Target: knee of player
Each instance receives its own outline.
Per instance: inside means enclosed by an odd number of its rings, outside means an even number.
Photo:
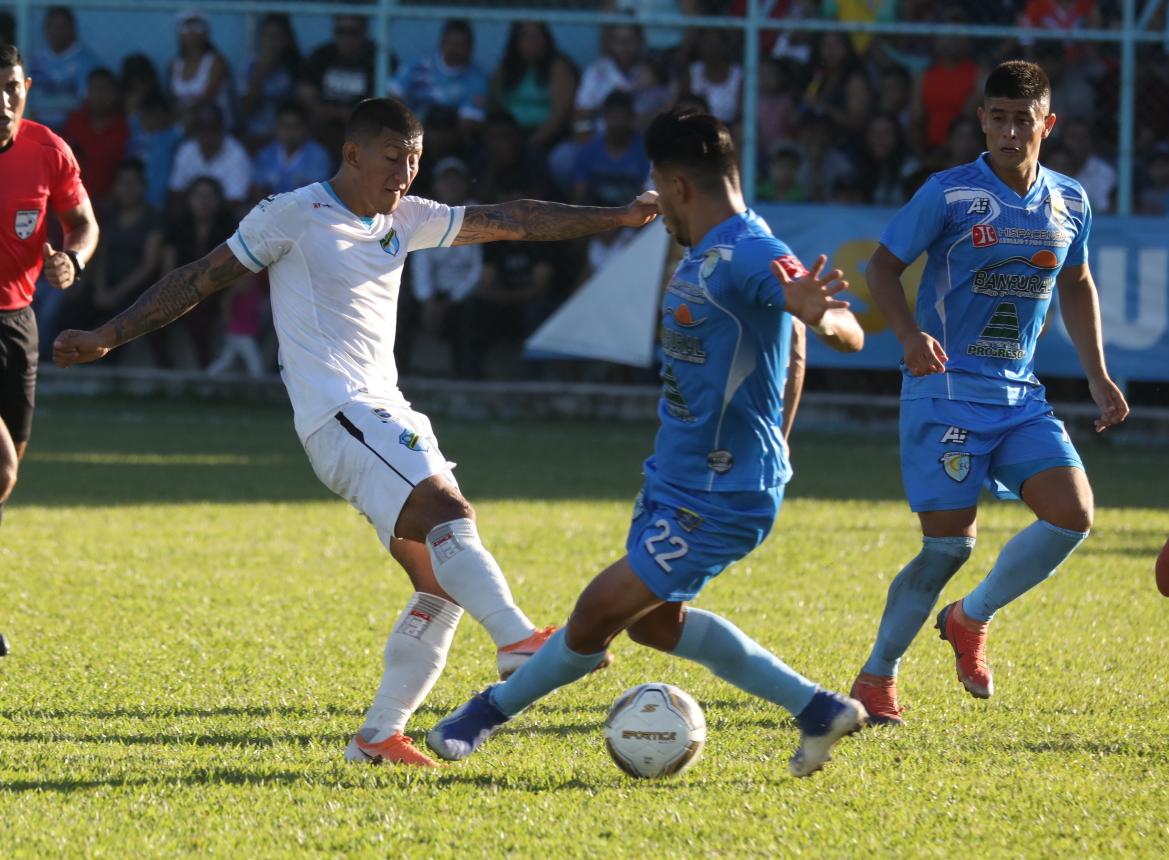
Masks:
[[[3,503],[11,493],[17,483],[18,475],[18,465],[15,461],[11,462],[5,461],[0,463],[0,503]]]
[[[677,645],[681,631],[681,626],[675,618],[671,623],[663,623],[656,620],[643,619],[628,628],[626,632],[631,640],[637,644],[665,652],[673,651]]]
[[[565,642],[569,649],[581,654],[590,654],[602,651],[619,631],[619,625],[615,628],[612,619],[602,615],[592,615],[578,606],[570,617],[565,629]]]
[[[1094,506],[1089,502],[1085,504],[1073,503],[1068,505],[1055,516],[1047,518],[1048,522],[1060,528],[1075,532],[1087,533],[1091,531],[1094,523]]]

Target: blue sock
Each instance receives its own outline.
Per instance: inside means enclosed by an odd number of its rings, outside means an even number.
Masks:
[[[594,654],[580,654],[569,649],[565,641],[565,632],[562,627],[541,648],[505,681],[491,688],[489,697],[496,708],[509,717],[515,715],[545,695],[588,674],[599,664],[604,655],[604,650]]]
[[[808,705],[818,686],[797,673],[727,620],[712,613],[688,607],[685,614],[683,630],[678,643],[671,654],[700,663],[718,677],[747,692],[783,707],[794,715],[799,713]]]
[[[962,608],[967,616],[980,622],[989,622],[998,610],[1048,578],[1089,534],[1063,529],[1042,520],[1038,520],[1008,541],[1001,551],[994,566],[987,576],[963,601]]]
[[[901,570],[891,583],[875,644],[862,671],[882,676],[896,676],[900,659],[930,614],[943,588],[969,557],[976,541],[971,537],[924,537],[922,551]]]

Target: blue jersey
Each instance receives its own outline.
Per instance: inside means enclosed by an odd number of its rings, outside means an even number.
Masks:
[[[1092,215],[1085,192],[1077,181],[1039,165],[1037,179],[1025,195],[1021,197],[994,174],[984,154],[973,162],[932,175],[885,229],[880,242],[901,261],[909,265],[924,251],[929,253],[917,297],[915,317],[919,328],[939,341],[949,357],[945,373],[913,378],[904,371],[902,399],[939,398],[1015,406],[1045,394],[1034,372],[1034,349],[1050,306],[1057,275],[1063,266],[1085,264]]]
[[[797,276],[804,270],[789,248],[773,236],[766,222],[749,210],[733,216],[712,229],[680,262],[663,296],[661,335],[663,392],[659,407],[661,426],[655,442],[654,461],[658,476],[676,486],[707,491],[767,490],[784,484],[792,475],[781,431],[784,386],[790,345],[791,320],[784,310],[783,288],[770,271],[770,262],[779,257],[790,275]]]

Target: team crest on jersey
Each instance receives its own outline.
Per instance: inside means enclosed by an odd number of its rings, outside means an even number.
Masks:
[[[989,213],[990,209],[990,201],[989,197],[976,197],[971,200],[970,206],[967,211],[967,215],[985,215]]]
[[[967,442],[968,430],[955,426],[951,426],[945,432],[940,440],[940,444],[948,444],[963,445]]]
[[[675,308],[664,308],[664,314],[673,318],[676,323],[684,327],[695,327],[705,322],[705,318],[694,319],[693,314],[689,305],[683,302],[678,304]]]
[[[35,210],[17,210],[15,214],[14,230],[19,239],[25,240],[32,236],[34,232],[39,219],[40,211]]]
[[[396,234],[396,230],[392,228],[388,233],[379,240],[379,244],[384,251],[392,256],[397,254],[400,249],[400,240]]]
[[[947,476],[956,482],[962,482],[968,477],[971,466],[971,455],[963,452],[947,452],[939,459]]]
[[[973,246],[979,248],[992,246],[998,244],[998,239],[997,234],[993,225],[985,224],[979,224],[972,227],[972,240]]]
[[[700,269],[700,276],[704,279],[708,279],[713,273],[720,261],[720,255],[717,249],[712,249],[707,251]]]
[[[420,435],[409,429],[404,429],[400,435],[399,440],[401,444],[411,450],[423,452],[429,450],[428,446]]]
[[[1048,199],[1047,204],[1050,219],[1058,223],[1063,223],[1070,219],[1068,209],[1063,197],[1058,190],[1052,190]]]

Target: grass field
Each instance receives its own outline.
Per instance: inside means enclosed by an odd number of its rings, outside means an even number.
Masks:
[[[998,689],[990,702],[972,700],[955,679],[950,649],[926,629],[903,664],[902,691],[911,723],[901,730],[877,729],[847,740],[827,770],[805,781],[786,775],[798,732],[786,714],[737,692],[697,667],[617,641],[615,667],[539,704],[468,763],[423,772],[345,765],[340,754],[376,687],[386,632],[409,589],[360,516],[316,483],[281,408],[169,403],[53,400],[43,403],[21,483],[0,527],[0,624],[15,652],[0,662],[0,857],[280,856],[457,857],[1105,857],[1169,857],[1169,678],[1164,649],[1169,605],[1153,588],[1153,559],[1169,532],[1169,450],[1082,446],[1100,504],[1095,533],[1053,580],[1000,613],[989,646]],[[901,502],[894,438],[803,436],[794,441],[797,474],[774,534],[757,553],[713,583],[699,604],[727,615],[799,669],[828,686],[846,688],[867,652],[891,577],[918,549],[915,521]],[[652,427],[607,424],[470,425],[436,419],[436,429],[520,602],[538,623],[561,622],[586,579],[619,554]],[[619,691],[647,680],[666,680],[689,690],[705,708],[710,730],[704,759],[681,780],[649,783],[623,777],[604,752],[599,722]],[[438,717],[491,680],[493,653],[487,636],[466,618],[443,677],[409,728],[418,740]],[[952,600],[980,579],[1003,542],[1030,519],[1019,505],[986,505],[976,554],[943,595]]]

